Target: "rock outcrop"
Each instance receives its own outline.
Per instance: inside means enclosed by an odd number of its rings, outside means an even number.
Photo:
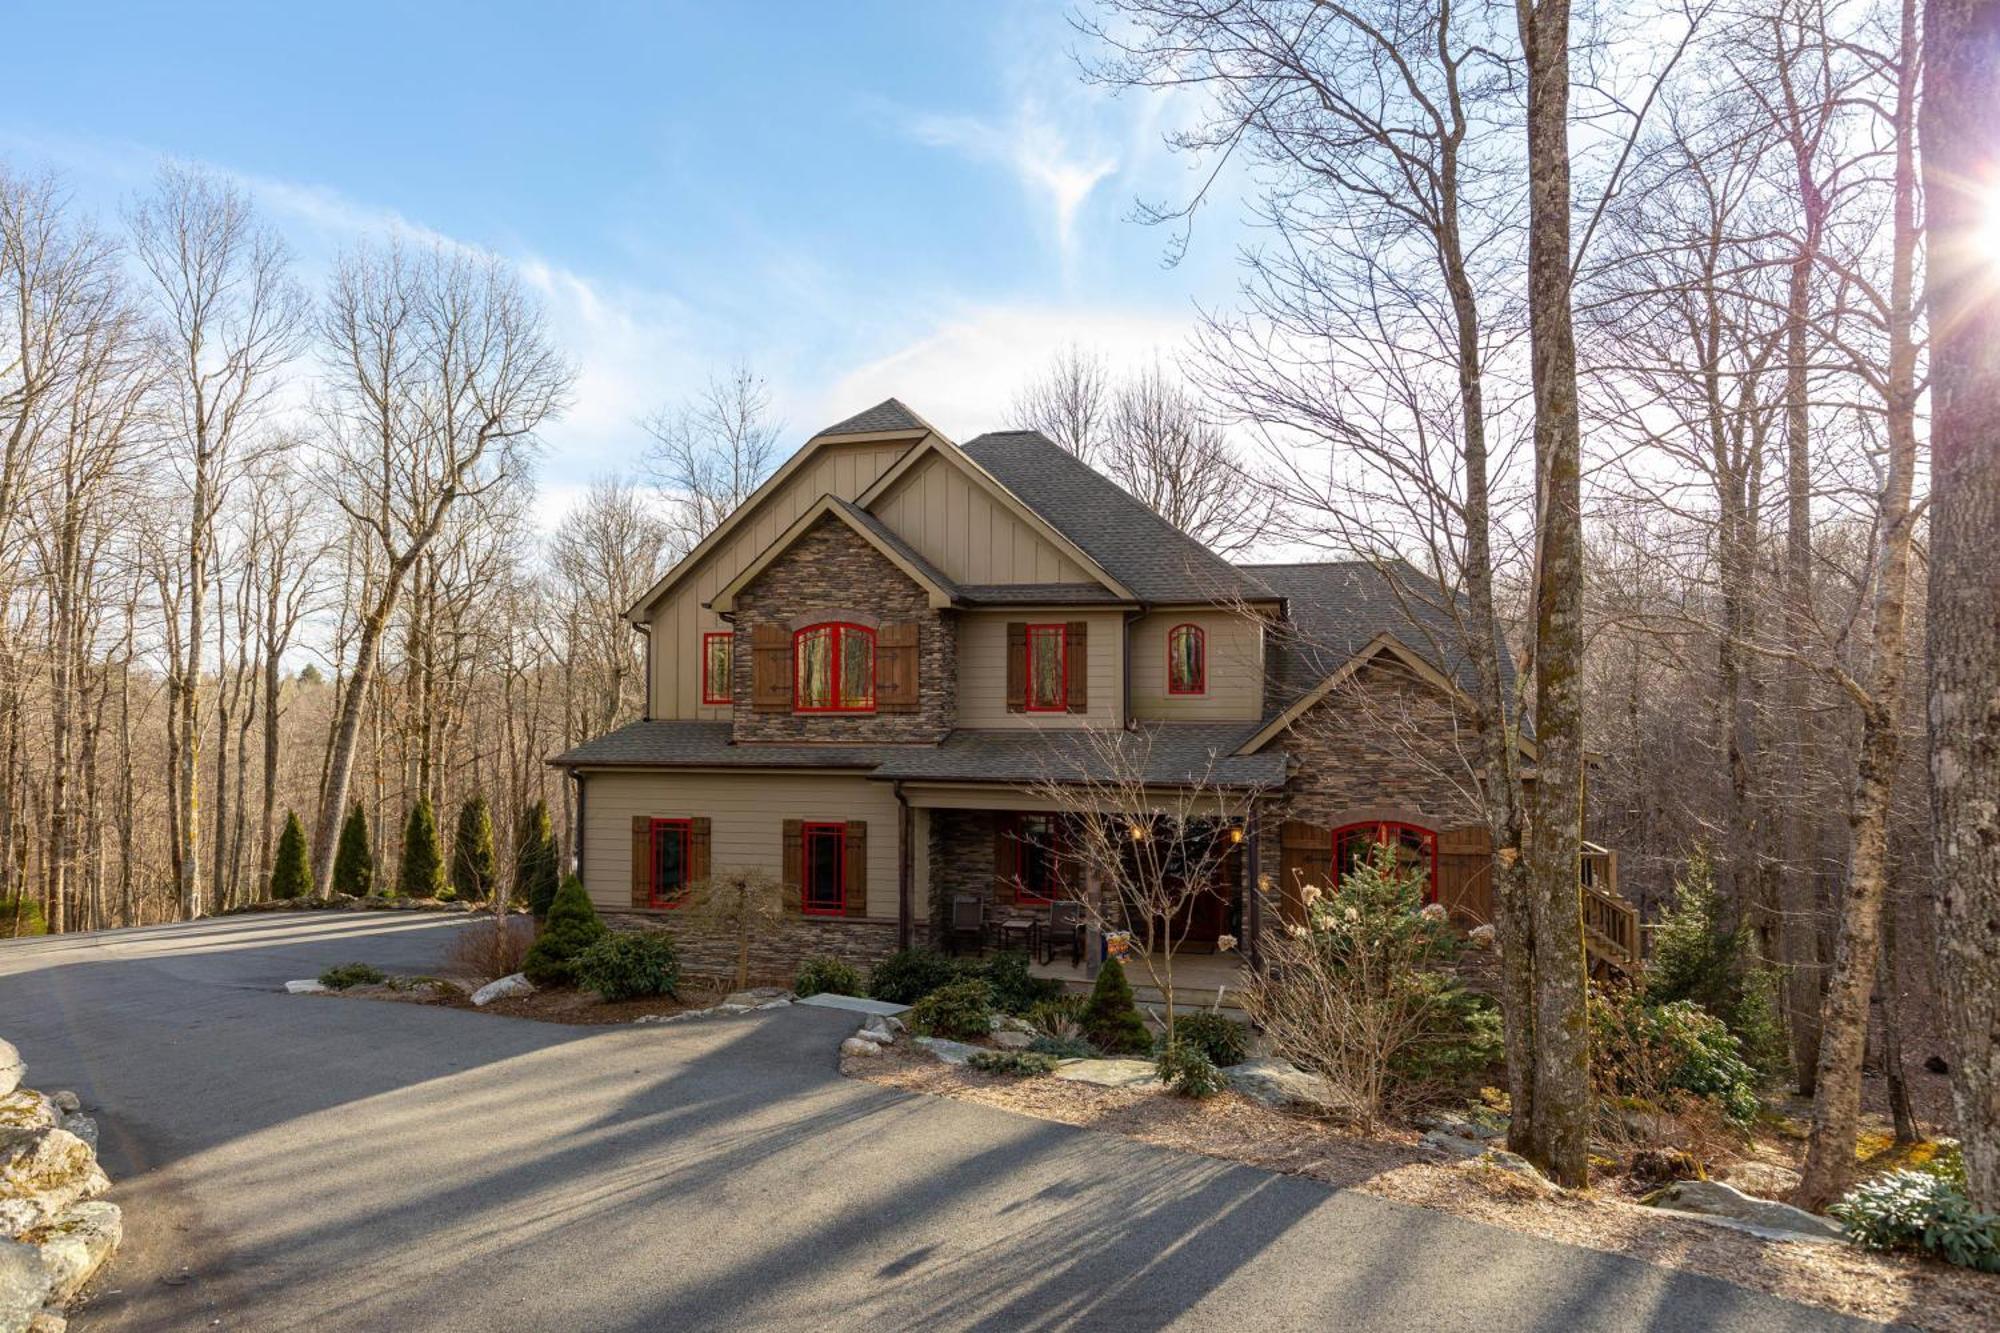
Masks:
[[[73,1092],[46,1094],[20,1085],[26,1071],[15,1047],[0,1040],[0,1333],[63,1328],[63,1309],[104,1265],[123,1239],[121,1209],[97,1197],[111,1186],[96,1157],[98,1127]]]

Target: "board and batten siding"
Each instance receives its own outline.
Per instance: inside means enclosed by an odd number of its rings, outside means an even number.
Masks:
[[[1134,622],[1130,639],[1133,716],[1151,720],[1214,722],[1257,719],[1263,712],[1263,621],[1225,608],[1151,611]],[[1172,627],[1191,623],[1204,630],[1207,650],[1207,690],[1200,695],[1177,695],[1167,692],[1167,634]]]
[[[963,728],[1028,730],[1122,725],[1124,612],[1086,612],[1073,607],[1038,610],[1013,608],[964,613],[959,621],[959,726]],[[1066,623],[1079,620],[1087,623],[1087,712],[1078,713],[1011,713],[1007,707],[1007,628],[1010,623]]]
[[[949,578],[963,584],[1094,582],[1092,576],[1002,503],[952,459],[934,454],[918,463],[870,508],[883,522]]]
[[[848,445],[828,444],[762,502],[756,510],[653,610],[651,619],[652,657],[649,716],[658,719],[730,720],[730,708],[722,705],[706,706],[701,703],[701,635],[730,627],[703,605],[826,493],[852,501],[914,445],[908,440]]]
[[[867,919],[893,921],[897,918],[899,804],[890,784],[847,774],[717,773],[632,772],[599,770],[586,774],[584,880],[591,899],[600,910],[625,911],[631,907],[632,825],[633,818],[709,818],[711,872],[740,868],[759,868],[783,880],[783,821],[867,821]]]

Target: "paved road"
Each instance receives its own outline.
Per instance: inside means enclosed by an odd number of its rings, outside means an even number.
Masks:
[[[351,958],[414,971],[431,965],[456,922],[388,915],[239,919],[0,946],[0,1029],[23,1049],[35,1085],[73,1088],[98,1112],[130,1239],[76,1330],[279,1329],[397,1330],[802,1328],[1405,1329],[1784,1329],[1862,1327],[1734,1287],[1323,1186],[959,1103],[906,1095],[839,1078],[833,1051],[850,1018],[810,1008],[668,1028],[568,1028],[456,1011],[278,994],[281,982]]]

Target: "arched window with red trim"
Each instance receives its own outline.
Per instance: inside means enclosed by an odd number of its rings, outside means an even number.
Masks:
[[[1365,861],[1377,845],[1387,845],[1396,849],[1398,860],[1404,865],[1422,868],[1426,884],[1424,899],[1426,903],[1438,902],[1438,865],[1436,832],[1421,826],[1404,822],[1379,820],[1345,825],[1334,830],[1332,837],[1333,860],[1337,878],[1342,879]]]
[[[1205,630],[1192,623],[1183,623],[1172,627],[1166,635],[1168,691],[1169,695],[1201,695],[1206,693],[1206,665]]]
[[[871,712],[875,710],[875,631],[870,627],[844,622],[828,622],[800,628],[793,636],[793,660],[794,710],[800,712]]]

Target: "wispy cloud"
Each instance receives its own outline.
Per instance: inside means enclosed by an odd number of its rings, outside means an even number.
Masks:
[[[971,116],[919,113],[912,116],[904,128],[919,144],[956,151],[972,160],[999,165],[1010,171],[1029,198],[1047,209],[1053,236],[1066,259],[1074,253],[1076,215],[1098,185],[1118,170],[1118,157],[1098,148],[1074,143],[1069,132],[1048,115],[1037,98],[1021,98],[1008,121],[996,122]]]

